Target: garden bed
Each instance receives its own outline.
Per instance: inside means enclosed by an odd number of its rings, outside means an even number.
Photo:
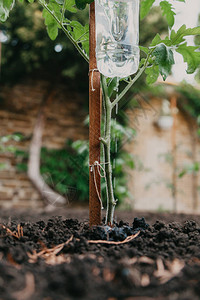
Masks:
[[[86,210],[70,210],[53,212],[57,217],[52,217],[52,213],[42,213],[11,211],[1,210],[0,243],[0,299],[35,300],[66,299],[107,299],[111,300],[122,299],[130,300],[165,299],[186,299],[190,300],[200,299],[200,227],[198,223],[198,216],[187,215],[153,214],[139,212],[134,214],[138,218],[134,220],[133,213],[119,212],[115,229],[105,228],[100,227],[89,229]],[[124,222],[120,221],[121,216]],[[78,217],[79,221],[74,218]],[[128,220],[129,224],[124,221]]]

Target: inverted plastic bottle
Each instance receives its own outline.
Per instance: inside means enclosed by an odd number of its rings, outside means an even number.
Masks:
[[[128,76],[137,72],[139,64],[139,49],[138,45],[139,39],[139,0],[95,0],[96,37],[96,51],[97,67],[102,74],[108,77],[118,77],[123,78]]]

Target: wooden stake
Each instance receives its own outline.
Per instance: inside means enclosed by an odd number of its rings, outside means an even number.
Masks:
[[[101,224],[101,204],[98,196],[98,192],[100,196],[101,194],[100,176],[95,166],[92,168],[91,167],[97,160],[100,164],[100,141],[99,139],[101,135],[101,101],[100,78],[100,74],[97,69],[96,59],[95,54],[96,43],[95,32],[95,7],[94,2],[90,6],[90,31],[89,35],[90,39],[89,66],[89,129],[89,162],[90,166],[89,175],[89,218],[90,226],[97,225]],[[94,172],[90,172],[93,168]]]

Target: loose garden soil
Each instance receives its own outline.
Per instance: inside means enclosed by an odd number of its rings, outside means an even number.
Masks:
[[[193,300],[200,299],[200,228],[197,215],[156,214],[137,212],[118,212],[114,228],[99,226],[90,229],[88,225],[88,212],[84,209],[57,210],[53,212],[20,211],[16,210],[1,210],[0,217],[0,300],[8,299],[25,300],[58,300],[62,299],[113,300],[119,299],[132,300],[168,299],[173,300]]]

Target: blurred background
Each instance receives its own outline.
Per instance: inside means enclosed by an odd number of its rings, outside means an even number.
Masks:
[[[11,13],[9,20],[4,24],[0,24],[0,175],[0,206],[8,208],[17,207],[47,207],[51,209],[58,206],[88,206],[88,183],[88,66],[79,55],[72,45],[61,32],[55,41],[51,41],[47,34],[40,8],[36,3],[30,5],[26,2],[17,4]],[[115,196],[118,200],[118,208],[123,209],[196,213],[200,213],[200,104],[199,71],[194,75],[186,75],[186,65],[176,56],[176,67],[165,83],[161,79],[154,85],[150,87],[145,84],[145,77],[142,77],[122,101],[117,112],[113,115],[112,130],[112,158],[115,192]],[[168,29],[167,24],[158,8],[154,7],[151,12],[140,24],[140,45],[147,47],[157,32],[166,36]],[[174,28],[179,28],[182,23],[189,22],[187,27],[198,26],[200,9],[198,1],[194,1],[191,7],[180,2],[176,8],[178,15]],[[77,18],[83,24],[88,23],[88,9],[76,14],[69,13],[69,18]],[[198,46],[200,41],[197,36],[192,42]],[[105,187],[102,181],[102,195],[105,199]],[[183,7],[191,18],[187,18]],[[190,8],[194,13],[189,13]]]

